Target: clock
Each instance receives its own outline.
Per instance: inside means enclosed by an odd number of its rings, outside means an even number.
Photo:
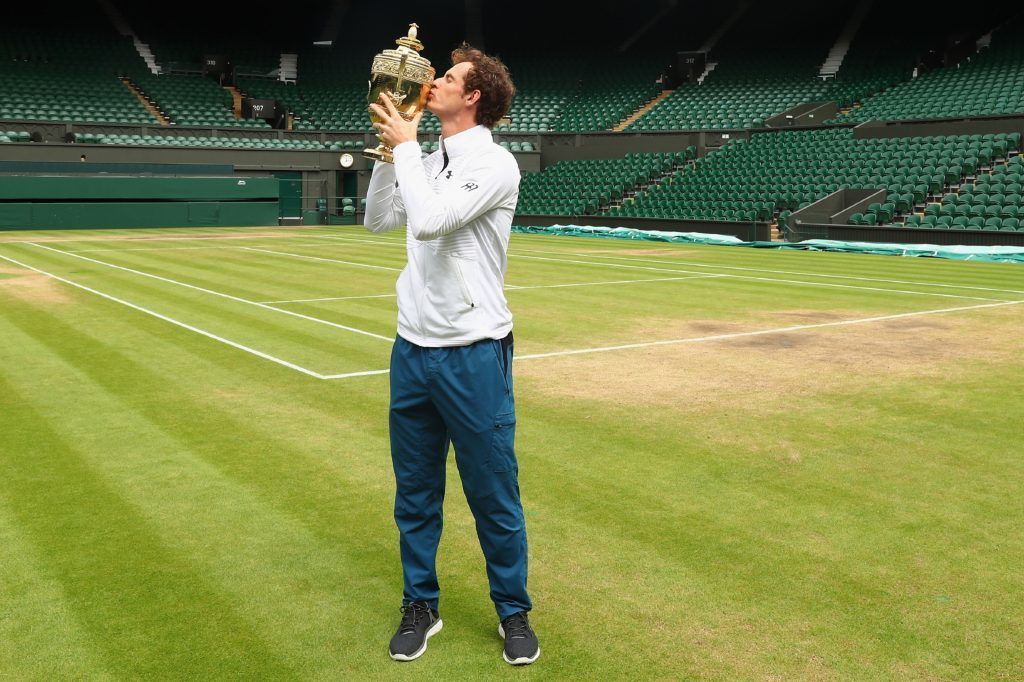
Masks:
[[[354,162],[354,157],[349,153],[344,153],[340,156],[339,160],[342,167],[347,168],[351,167]]]

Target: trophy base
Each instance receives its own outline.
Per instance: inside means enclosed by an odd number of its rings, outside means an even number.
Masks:
[[[392,149],[383,145],[379,145],[377,148],[371,149],[364,149],[362,153],[365,158],[386,163],[394,163],[393,153]]]

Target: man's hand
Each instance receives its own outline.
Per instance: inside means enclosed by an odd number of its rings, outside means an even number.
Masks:
[[[381,120],[372,124],[379,132],[384,143],[393,148],[404,142],[417,140],[418,126],[423,114],[423,110],[418,111],[410,122],[405,120],[400,114],[392,101],[385,93],[381,93],[377,103],[373,103],[368,106]]]

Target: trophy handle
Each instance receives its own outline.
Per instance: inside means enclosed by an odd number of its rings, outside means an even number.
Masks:
[[[403,83],[408,56],[403,54],[400,61],[395,89],[396,91],[401,92]]]

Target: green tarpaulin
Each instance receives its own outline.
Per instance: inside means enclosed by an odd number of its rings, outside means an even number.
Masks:
[[[1024,263],[1024,248],[1011,246],[971,246],[858,242],[816,239],[792,243],[786,242],[744,241],[731,236],[692,232],[673,232],[572,225],[556,225],[547,227],[513,226],[513,232],[668,242],[798,250],[830,251],[918,257],[928,257],[1013,263]]]

